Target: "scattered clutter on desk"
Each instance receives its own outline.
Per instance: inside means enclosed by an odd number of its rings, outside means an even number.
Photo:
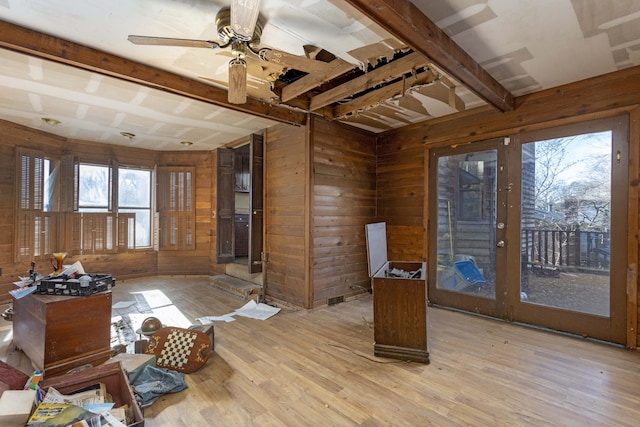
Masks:
[[[60,266],[60,270],[53,273],[47,276],[43,276],[35,271],[35,262],[32,261],[28,276],[24,277],[20,276],[20,282],[14,282],[15,288],[9,292],[14,298],[18,299],[35,292],[45,295],[82,296],[87,296],[92,294],[109,290],[115,286],[115,281],[110,274],[94,274],[86,273],[79,260],[74,263],[66,266]]]

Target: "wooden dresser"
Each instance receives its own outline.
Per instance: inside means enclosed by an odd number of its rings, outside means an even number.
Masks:
[[[13,324],[14,344],[30,358],[35,369],[43,371],[47,377],[60,375],[77,366],[88,364],[97,365],[107,360],[111,354],[110,342],[112,295],[111,290],[87,296],[65,296],[30,294],[23,298],[13,300],[14,315]]]

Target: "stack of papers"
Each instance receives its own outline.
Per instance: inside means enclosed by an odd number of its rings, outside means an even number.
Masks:
[[[261,320],[266,320],[279,312],[280,308],[270,306],[261,302],[259,304],[252,300],[248,302],[241,308],[230,313],[220,316],[206,316],[195,319],[204,324],[209,324],[215,321],[221,321],[230,322],[235,321],[234,315]]]

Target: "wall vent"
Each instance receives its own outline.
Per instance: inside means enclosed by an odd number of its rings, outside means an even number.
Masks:
[[[339,303],[344,302],[344,296],[336,296],[338,297],[329,298],[327,299],[327,303],[329,306],[334,305]]]

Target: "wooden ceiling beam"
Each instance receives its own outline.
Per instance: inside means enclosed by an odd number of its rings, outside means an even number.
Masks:
[[[228,109],[258,116],[280,122],[301,125],[306,124],[306,113],[248,98],[246,104],[230,104],[227,100],[227,91],[204,83],[91,48],[0,20],[0,47],[16,51],[89,71],[106,75],[190,98]]]
[[[409,79],[400,81],[387,85],[356,98],[348,102],[339,104],[333,107],[334,118],[339,118],[359,110],[374,106],[404,92],[412,86],[420,84],[425,84],[433,82],[438,77],[430,70],[426,70]]]
[[[327,91],[319,94],[311,98],[310,109],[312,111],[343,99],[353,94],[358,93],[375,86],[389,79],[396,78],[414,69],[427,65],[428,61],[420,54],[413,52],[408,55],[393,61],[377,68]]]
[[[286,102],[315,88],[326,82],[331,80],[355,68],[356,66],[339,58],[333,59],[333,61],[326,63],[326,67],[320,72],[314,72],[307,75],[282,88],[281,101]]]
[[[502,112],[514,110],[514,99],[511,93],[501,85],[469,55],[439,28],[412,3],[408,0],[345,0],[350,4],[390,33],[404,42],[416,51],[425,55],[446,73],[460,82],[484,100]]]

